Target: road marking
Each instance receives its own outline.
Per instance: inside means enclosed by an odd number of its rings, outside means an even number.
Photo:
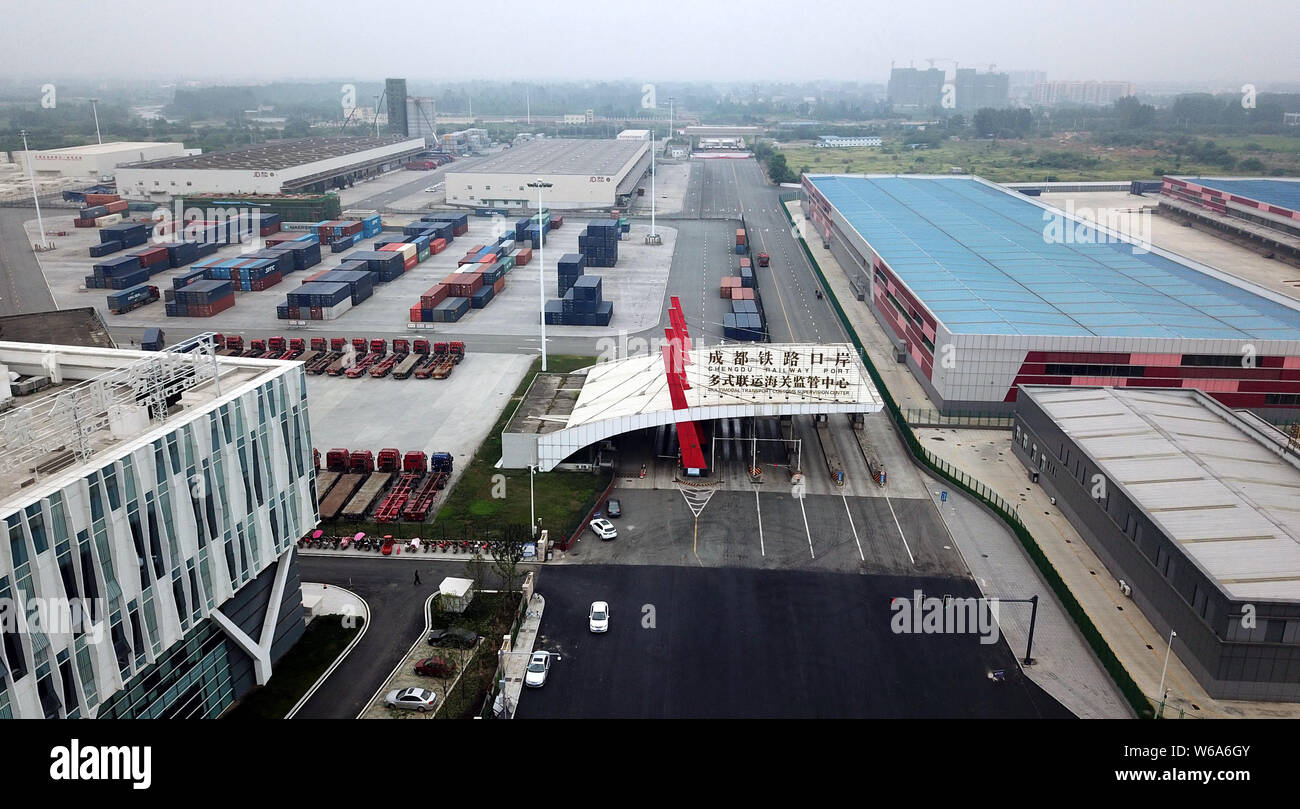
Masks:
[[[760,551],[762,556],[765,557],[765,547],[761,521],[761,504],[759,498],[759,493],[756,487],[754,491],[756,499],[756,507],[758,515],[758,526],[760,541]]]
[[[853,519],[848,505],[846,497],[843,492],[841,494],[851,527],[859,552],[861,560],[865,562],[865,557],[863,551],[858,534],[857,534]]]
[[[885,498],[894,520],[904,544],[910,559],[915,566],[915,559],[911,551],[907,541],[892,505],[890,498],[886,494]]]
[[[811,539],[811,534],[808,526],[804,504],[804,499],[800,496],[798,499],[800,506],[808,542],[811,558],[816,559],[815,553]]]

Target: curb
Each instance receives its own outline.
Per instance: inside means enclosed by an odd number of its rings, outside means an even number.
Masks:
[[[363,606],[365,622],[361,630],[312,685],[284,717],[284,719],[293,719],[302,706],[306,703],[350,654],[369,629],[371,624],[370,615],[370,609],[368,603],[354,592],[346,588],[336,587],[336,589],[349,593],[358,599]]]

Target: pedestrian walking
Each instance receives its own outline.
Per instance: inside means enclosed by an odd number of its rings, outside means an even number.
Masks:
[[[414,578],[413,585],[420,585],[421,581],[418,570],[414,571]]]

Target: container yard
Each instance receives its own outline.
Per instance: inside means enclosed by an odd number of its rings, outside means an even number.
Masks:
[[[163,308],[146,305],[114,315],[104,295],[147,283],[163,291],[200,280],[229,280],[234,284],[234,305],[221,312],[217,322],[194,327],[234,334],[280,332],[300,328],[416,338],[423,329],[436,332],[454,323],[455,337],[483,334],[534,334],[538,326],[538,251],[526,234],[529,227],[546,240],[545,287],[559,300],[557,262],[561,255],[580,252],[578,240],[590,226],[548,211],[542,222],[533,217],[509,218],[503,231],[499,221],[464,211],[434,211],[423,215],[383,218],[379,234],[336,253],[320,244],[320,228],[347,221],[365,221],[343,217],[297,224],[248,244],[211,244],[196,237],[222,234],[212,227],[198,232],[187,228],[167,251],[167,261],[138,268],[149,275],[133,276],[124,269],[96,273],[93,266],[153,247],[148,222],[127,221],[101,229],[70,229],[58,251],[42,256],[42,266],[56,302],[62,308],[93,305],[102,310],[113,329],[139,330],[160,323]],[[584,267],[584,274],[601,276],[600,303],[609,303],[609,320],[605,326],[552,326],[551,336],[589,335],[599,328],[638,331],[655,325],[663,300],[677,230],[660,226],[664,244],[653,248],[642,243],[649,224],[629,223],[630,237],[611,219],[620,236],[615,267]],[[338,291],[329,291],[331,302],[290,305],[287,298],[324,271],[358,272],[362,265],[373,274],[371,295],[349,296],[345,306]],[[90,257],[89,248],[106,237],[124,247],[103,257]],[[482,272],[480,279],[454,278],[462,287],[460,295],[437,289],[451,276]],[[65,217],[49,217],[47,227],[70,226],[75,210]],[[263,264],[230,265],[234,262],[272,260],[280,281]],[[524,221],[525,239],[518,238],[519,220]]]

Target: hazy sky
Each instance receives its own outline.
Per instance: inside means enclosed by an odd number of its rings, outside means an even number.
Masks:
[[[204,79],[345,78],[484,79],[779,80],[832,79],[884,82],[892,61],[924,67],[929,56],[983,68],[1046,70],[1051,78],[1258,83],[1300,81],[1300,7],[1295,0],[1123,0],[925,2],[906,0],[876,3],[841,0],[715,2],[711,0],[551,0],[484,2],[317,0],[310,2],[227,0],[213,3],[51,0],[15,7],[17,0],[5,0],[4,26],[0,27],[0,74],[47,80],[65,76],[146,77]]]

